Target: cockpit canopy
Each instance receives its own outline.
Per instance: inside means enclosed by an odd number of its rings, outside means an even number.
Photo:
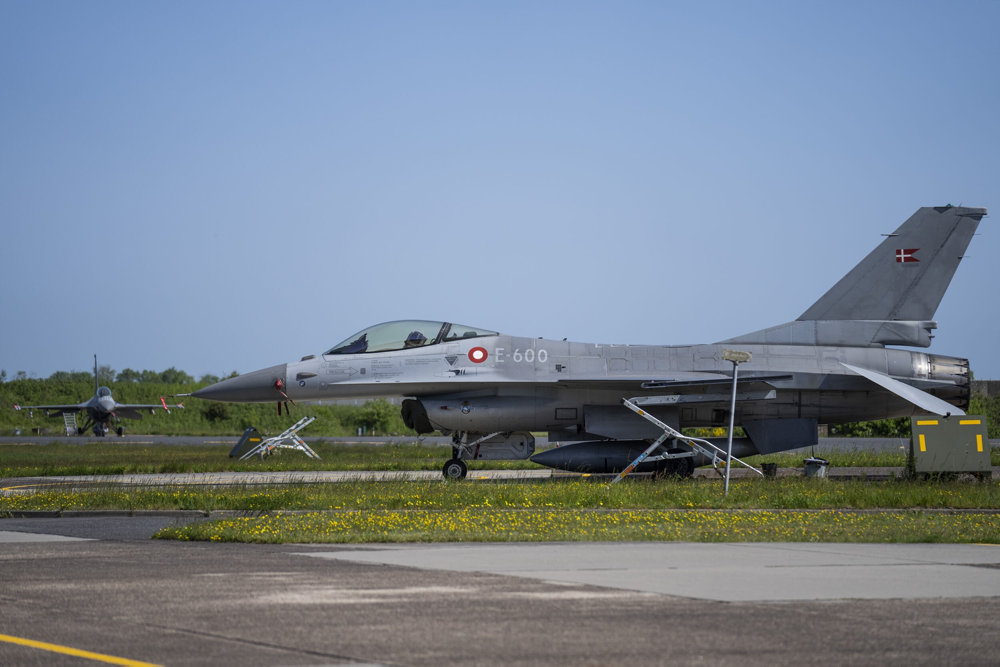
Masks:
[[[111,396],[111,391],[108,387],[102,386],[97,389],[97,397],[106,397]]]
[[[324,353],[328,355],[373,353],[407,349],[462,339],[498,335],[497,332],[444,322],[413,320],[406,320],[383,323],[375,325],[353,335]]]

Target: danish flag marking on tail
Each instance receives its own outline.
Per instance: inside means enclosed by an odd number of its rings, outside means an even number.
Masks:
[[[920,260],[913,256],[920,249],[896,249],[896,263],[904,263],[919,262]]]

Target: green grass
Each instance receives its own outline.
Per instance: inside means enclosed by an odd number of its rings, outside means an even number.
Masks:
[[[29,493],[0,494],[0,514],[17,510],[73,510],[96,509],[152,510],[164,509],[233,510],[252,512],[291,510],[428,511],[483,509],[523,510],[720,509],[812,510],[817,509],[1000,509],[1000,484],[988,483],[905,481],[839,481],[798,477],[772,479],[747,478],[732,481],[729,496],[723,496],[721,480],[714,478],[663,481],[644,478],[613,485],[581,478],[535,482],[472,482],[418,481],[348,482],[331,484],[237,485],[222,487],[190,487],[126,486],[105,482],[84,488],[56,483],[50,488]]]
[[[889,451],[851,450],[841,452],[821,453],[816,455],[830,462],[830,467],[901,467],[906,465],[906,450]],[[783,453],[746,457],[745,461],[757,467],[762,463],[767,462],[777,463],[779,467],[803,467],[803,459],[812,454],[802,451],[795,453]],[[1000,465],[1000,449],[993,452],[994,465]]]
[[[8,492],[0,496],[0,516],[25,511],[128,510],[196,510],[210,514],[208,520],[167,528],[156,535],[164,539],[263,542],[561,541],[590,540],[957,542],[1000,543],[1000,484],[910,481],[845,481],[796,477],[734,479],[729,496],[723,496],[719,478],[664,481],[637,478],[614,485],[583,479],[555,480],[543,483],[497,482],[367,482],[214,487],[135,487],[107,483],[79,489],[53,480],[51,488],[22,494],[8,481]],[[295,451],[243,463],[228,458],[229,446],[147,446],[124,443],[0,445],[0,473],[3,477],[243,470],[438,470],[449,454],[449,447],[413,445],[360,446],[312,445],[323,458],[316,462]],[[905,465],[903,453],[874,454],[851,452],[825,455],[834,467]],[[776,462],[782,467],[802,467],[803,453],[754,458]],[[538,467],[528,462],[503,462],[512,467]],[[499,462],[476,462],[479,467],[493,467]]]
[[[154,537],[161,539],[277,543],[454,542],[479,541],[677,541],[702,542],[886,542],[1000,543],[1000,535],[995,514],[981,513],[946,514],[923,512],[891,512],[865,513],[838,511],[818,512],[763,510],[727,512],[696,510],[542,510],[527,511],[479,510],[431,511],[349,511],[279,514],[193,523],[161,530]]]
[[[232,445],[145,445],[123,442],[98,442],[34,444],[0,444],[0,477],[71,475],[99,475],[190,472],[320,470],[439,470],[450,455],[450,446],[421,445],[414,439],[414,444],[372,445],[340,445],[313,441],[310,445],[321,458],[315,461],[298,452],[282,451],[262,461],[258,459],[243,462],[227,457]],[[901,467],[905,465],[905,452],[856,452],[823,454],[832,467]],[[750,457],[748,461],[756,466],[765,461],[777,463],[781,467],[802,467],[805,454],[801,453]],[[470,469],[500,468],[505,469],[542,469],[539,465],[526,461],[469,461]],[[992,451],[992,464],[1000,467],[1000,448]]]
[[[321,485],[237,486],[223,488],[142,488],[108,485],[82,490],[54,490],[0,496],[0,516],[26,510],[197,510],[209,513],[210,519],[164,529],[155,537],[185,540],[266,542],[556,541],[593,540],[956,542],[1000,543],[1000,486],[995,483],[963,483],[838,481],[793,477],[774,480],[749,479],[733,481],[729,496],[723,496],[719,479],[698,479],[668,482],[638,479],[612,485],[578,479],[542,483],[412,482],[363,482]]]
[[[328,444],[314,442],[309,445],[321,458],[316,461],[297,451],[281,450],[263,460],[256,458],[243,462],[227,456],[233,445],[140,445],[127,443],[100,442],[80,444],[53,443],[42,445],[0,444],[0,477],[58,476],[63,475],[99,475],[190,472],[320,470],[439,470],[450,456],[450,447],[415,444],[394,444],[373,446]],[[528,461],[498,461],[494,462],[470,462],[470,468],[542,468]]]

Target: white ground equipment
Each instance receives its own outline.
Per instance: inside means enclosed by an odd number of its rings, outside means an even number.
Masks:
[[[699,453],[708,459],[718,472],[720,464],[727,470],[727,452],[708,441],[700,438],[686,436],[640,408],[639,404],[648,405],[660,404],[662,398],[653,396],[628,399],[622,399],[623,405],[663,430],[663,435],[657,439],[634,461],[610,482],[617,483],[644,461],[655,461],[694,456]],[[658,454],[653,453],[668,440],[673,440],[678,444],[687,444],[691,450],[675,453],[668,451]],[[729,458],[763,476],[761,471],[741,460],[730,455]]]
[[[290,449],[302,452],[311,458],[318,459],[320,458],[297,433],[317,418],[313,417],[304,417],[278,436],[262,439],[254,427],[248,428],[230,454],[230,458],[238,456],[241,461],[246,460],[254,456],[258,456],[262,459],[272,454],[277,449]]]

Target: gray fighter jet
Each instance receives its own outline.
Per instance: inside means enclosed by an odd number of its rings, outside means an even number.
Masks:
[[[652,416],[671,428],[728,426],[731,414],[748,436],[733,442],[732,455],[767,454],[816,444],[818,424],[833,424],[922,414],[961,415],[970,398],[969,360],[890,347],[929,347],[936,325],[934,314],[986,209],[948,206],[920,208],[796,320],[713,344],[676,346],[594,344],[512,336],[485,329],[437,321],[398,321],[371,326],[319,354],[231,378],[196,391],[193,396],[222,402],[306,401],[355,397],[402,396],[403,421],[421,434],[436,430],[453,436],[453,458],[444,465],[445,477],[464,478],[467,459],[520,459],[534,454],[533,431],[547,431],[550,442],[567,443],[532,456],[532,460],[550,467],[591,472],[623,471],[667,430],[640,415]],[[668,438],[637,469],[689,476],[695,467],[712,462],[713,453],[679,437]]]
[[[120,418],[141,419],[140,410],[152,413],[156,408],[161,408],[169,412],[170,408],[183,408],[183,404],[169,405],[162,398],[160,404],[127,404],[119,403],[112,397],[111,390],[105,386],[99,386],[97,360],[95,355],[94,364],[95,394],[88,400],[78,404],[22,406],[14,405],[15,410],[44,410],[47,417],[54,417],[66,413],[86,412],[87,420],[84,426],[78,428],[78,434],[82,435],[88,428],[92,428],[94,435],[103,436],[109,432],[113,420],[118,435],[123,437],[125,430]]]

